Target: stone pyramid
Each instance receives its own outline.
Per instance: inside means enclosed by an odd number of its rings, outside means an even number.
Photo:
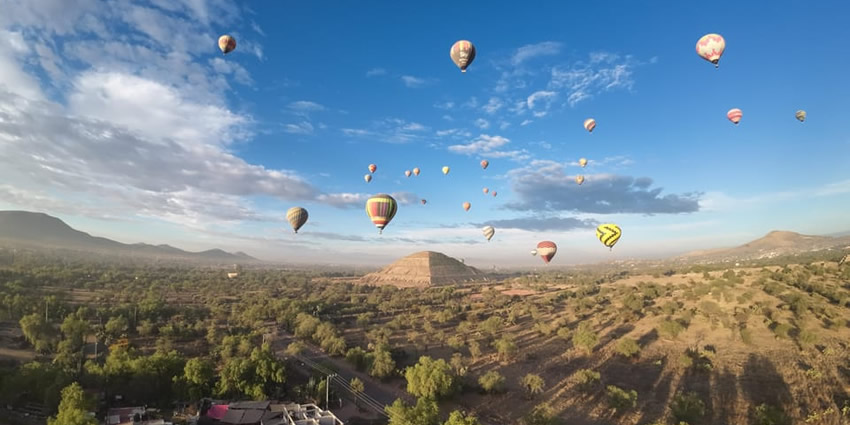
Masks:
[[[360,279],[360,283],[378,285],[393,285],[399,287],[424,287],[474,282],[481,282],[487,280],[486,274],[473,267],[468,266],[457,260],[438,252],[428,251],[421,251],[400,259],[379,271],[366,275]]]

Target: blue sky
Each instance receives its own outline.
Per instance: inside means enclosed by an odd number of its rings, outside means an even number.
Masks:
[[[560,248],[553,265],[637,257],[658,257],[689,250],[740,244],[775,229],[821,234],[850,230],[850,170],[841,164],[850,158],[850,87],[846,83],[847,57],[840,54],[850,33],[842,19],[850,10],[844,2],[772,2],[770,8],[736,2],[714,3],[715,11],[682,2],[587,4],[545,2],[495,6],[487,2],[431,2],[427,8],[401,2],[305,2],[197,0],[174,1],[2,0],[0,28],[0,208],[37,210],[58,216],[79,229],[125,242],[169,243],[182,248],[242,250],[267,260],[377,264],[424,249],[441,251],[474,264],[537,265],[541,261],[526,254],[540,240],[554,240]],[[363,210],[366,198],[382,191],[402,201],[397,216],[380,237]],[[695,54],[695,41],[709,31],[723,34],[728,44],[718,70]],[[449,47],[458,39],[472,40],[479,54],[465,75],[449,60]],[[619,223],[625,234],[611,253],[594,238],[596,223]],[[311,219],[296,236],[284,220],[285,210],[295,205],[307,208]],[[225,32],[237,38],[237,50],[223,57],[215,42]],[[725,119],[726,111],[737,106],[745,115],[737,128]],[[370,162],[379,165],[371,184],[362,179]],[[486,223],[497,227],[489,244],[479,230]],[[591,135],[581,125],[588,116],[598,121]],[[797,108],[809,112],[805,124],[793,119]],[[577,172],[588,178],[582,187],[573,182]],[[483,186],[499,192],[496,198],[482,194]],[[576,163],[583,156],[591,161],[583,171]],[[423,169],[419,177],[402,174],[416,167]],[[491,162],[486,171],[478,163],[485,158]]]

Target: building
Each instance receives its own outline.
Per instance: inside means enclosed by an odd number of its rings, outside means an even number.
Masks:
[[[237,272],[228,272],[227,275],[228,278],[234,278],[238,277],[239,273]]]
[[[313,404],[280,403],[274,404],[270,401],[262,401],[260,402],[237,402],[226,405],[222,404],[214,404],[209,408],[199,424],[222,425],[345,425],[332,412],[324,410]]]

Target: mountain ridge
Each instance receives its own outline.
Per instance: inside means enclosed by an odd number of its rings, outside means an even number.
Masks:
[[[720,248],[693,251],[672,257],[677,260],[750,260],[776,257],[782,255],[799,253],[823,249],[835,248],[850,245],[850,236],[807,235],[785,230],[774,230],[762,237],[734,247]]]
[[[242,262],[258,262],[261,261],[243,252],[230,253],[218,248],[197,252],[188,251],[165,244],[153,245],[145,243],[136,243],[128,244],[97,236],[75,229],[60,219],[49,215],[45,213],[15,210],[0,211],[0,239],[46,246],[86,251],[101,252],[135,255],[146,257],[180,257],[196,260]]]

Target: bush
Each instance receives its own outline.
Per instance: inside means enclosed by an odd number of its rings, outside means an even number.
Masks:
[[[818,341],[818,335],[813,332],[809,330],[802,330],[799,334],[798,338],[798,342],[804,346],[810,346],[814,344]]]
[[[676,321],[672,320],[666,320],[661,323],[657,329],[659,334],[675,339],[680,333],[684,331],[684,327]]]
[[[782,338],[788,338],[789,336],[789,332],[792,328],[789,324],[783,323],[779,323],[774,327],[773,331],[777,337]]]
[[[574,346],[582,349],[589,354],[592,353],[593,349],[598,343],[598,335],[591,330],[589,324],[586,322],[582,322],[576,330],[572,338]]]
[[[694,423],[704,416],[705,412],[705,404],[696,393],[692,392],[684,394],[680,393],[675,395],[671,405],[671,409],[674,419],[679,422]]]
[[[588,369],[580,369],[573,375],[573,379],[577,386],[581,388],[586,390],[592,388],[595,384],[599,382],[601,378],[601,374],[599,372]]]
[[[607,392],[608,402],[611,407],[618,410],[636,407],[638,394],[635,390],[627,391],[613,385],[610,385],[606,387]]]
[[[764,403],[755,408],[754,413],[755,418],[754,425],[785,425],[790,424],[790,420],[784,413],[782,410],[771,405],[765,404]]]
[[[748,345],[752,345],[753,342],[752,337],[753,339],[751,330],[746,328],[742,328],[741,330],[740,328],[740,335],[743,342]]]
[[[505,378],[499,372],[495,371],[490,371],[485,374],[478,379],[479,385],[487,392],[495,392],[501,390],[505,382]]]
[[[620,340],[617,344],[616,349],[617,352],[627,358],[637,356],[640,351],[640,347],[637,341],[633,339],[629,338],[625,338]]]

